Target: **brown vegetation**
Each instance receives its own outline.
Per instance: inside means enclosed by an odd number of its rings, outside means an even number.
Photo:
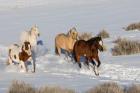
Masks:
[[[131,86],[127,89],[126,89],[125,93],[140,93],[140,85],[133,85]]]
[[[10,87],[8,91],[8,93],[76,93],[74,91],[69,89],[57,87],[54,87],[46,86],[42,88],[36,89],[38,88],[34,88],[29,84],[24,83],[26,82],[17,81],[13,81],[11,86]]]
[[[72,90],[68,89],[64,88],[66,89],[58,87],[53,87],[45,86],[44,88],[40,88],[38,93],[76,93]]]
[[[86,41],[92,38],[92,33],[84,32],[82,33],[80,33],[79,38],[79,40],[86,40]]]
[[[8,93],[36,93],[36,89],[34,88],[30,85],[23,82],[15,81],[13,81],[12,84],[9,89]]]
[[[66,88],[54,87],[47,86],[37,89],[38,88],[34,88],[30,85],[25,83],[26,82],[18,81],[13,81],[11,86],[10,87],[8,91],[8,93],[77,93],[73,90],[67,89]],[[120,87],[117,83],[110,82],[102,84],[90,89],[84,93],[140,93],[140,85],[133,85],[129,87],[125,88],[126,87]]]
[[[98,86],[87,91],[86,93],[124,93],[122,88],[119,86],[117,85],[119,84],[113,83],[105,83],[103,84]]]
[[[133,54],[140,53],[140,43],[137,41],[132,41],[124,39],[118,38],[120,39],[118,39],[115,41],[114,41],[116,44],[112,50],[112,54],[115,56],[120,55],[128,55]]]
[[[110,37],[108,32],[104,29],[96,36],[99,36],[103,38],[109,38]]]
[[[129,25],[125,28],[123,28],[127,31],[133,31],[137,29],[140,30],[140,22],[138,23],[133,23]]]

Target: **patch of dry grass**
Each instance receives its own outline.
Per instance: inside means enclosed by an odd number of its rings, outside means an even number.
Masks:
[[[112,53],[114,56],[123,55],[128,55],[133,54],[140,53],[140,43],[137,41],[132,41],[124,39],[118,38],[120,39],[118,39],[115,41],[113,41],[117,44],[113,47],[115,48],[112,48]]]
[[[47,86],[40,88],[34,88],[30,85],[25,83],[26,82],[18,81],[13,81],[9,89],[8,93],[77,93],[73,90],[67,89],[68,88],[55,87]],[[90,89],[85,92],[86,93],[140,93],[140,85],[133,85],[129,87],[125,88],[122,85],[122,87],[116,83],[110,82],[106,83],[100,85],[97,85],[97,86]]]
[[[86,40],[86,41],[92,38],[92,33],[88,32],[82,32],[84,33],[80,33],[78,37],[79,37],[79,40]]]
[[[72,90],[68,89],[64,88],[66,89],[58,87],[53,87],[45,86],[44,88],[40,88],[38,93],[76,93]]]
[[[103,38],[109,38],[110,37],[108,32],[104,29],[98,34],[96,35],[99,36]]]
[[[118,84],[114,83],[105,83],[101,85],[96,86],[98,87],[92,88],[85,93],[124,93],[123,90]]]
[[[127,31],[133,31],[137,29],[140,30],[140,22],[136,23],[133,23],[129,25],[125,28],[123,28]]]
[[[15,81],[17,80],[13,81],[8,91],[8,93],[76,93],[74,92],[76,91],[65,88],[55,87],[46,86],[38,89],[33,87],[29,84],[25,84],[27,83],[20,81]]]
[[[125,93],[140,93],[140,85],[133,85],[131,86],[127,89],[126,89]]]
[[[32,86],[21,81],[13,81],[12,84],[9,89],[8,93],[36,93],[36,89],[32,87]]]

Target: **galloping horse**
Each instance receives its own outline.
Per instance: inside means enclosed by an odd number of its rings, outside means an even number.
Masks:
[[[62,54],[61,53],[61,49],[65,50],[70,53],[73,51],[73,47],[75,42],[76,42],[78,36],[78,32],[77,32],[75,27],[71,28],[73,29],[69,29],[71,30],[67,33],[69,34],[63,34],[65,33],[58,34],[55,38],[55,53],[58,55]]]
[[[21,33],[21,35],[20,39],[22,44],[27,41],[30,42],[30,43],[32,47],[32,49],[36,47],[37,43],[37,39],[40,35],[40,33],[38,28],[35,24],[30,30],[31,31],[25,31]]]
[[[18,45],[19,44],[14,44],[9,47],[8,63],[9,64],[19,64],[19,66],[25,70],[27,72],[28,71],[27,67],[26,62],[29,61],[32,63],[32,72],[35,72],[35,63],[33,61],[31,49],[31,46],[29,42],[24,42],[22,46]]]
[[[81,40],[76,41],[76,42],[73,49],[74,57],[75,61],[78,62],[80,68],[81,68],[80,57],[83,56],[86,58],[86,62],[85,62],[87,65],[89,69],[89,62],[91,62],[93,64],[95,75],[99,75],[97,68],[99,67],[101,63],[99,59],[98,52],[98,50],[103,51],[103,46],[102,46],[103,44],[102,38],[100,37],[95,37],[88,40],[89,41]],[[102,44],[100,44],[101,42]]]

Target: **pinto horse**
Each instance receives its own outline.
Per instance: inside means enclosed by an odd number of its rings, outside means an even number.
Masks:
[[[63,34],[65,33],[58,34],[55,38],[55,53],[58,55],[60,55],[62,51],[63,50],[68,51],[66,52],[71,53],[73,50],[74,43],[76,42],[78,35],[78,33],[75,27],[74,27],[70,29],[68,33],[69,34]],[[67,55],[66,57],[68,57]]]
[[[95,74],[95,75],[99,75],[98,70],[97,68],[99,67],[101,63],[99,59],[98,52],[98,50],[103,51],[103,46],[103,42],[101,37],[94,37],[92,38],[87,41],[83,40],[80,40],[76,41],[76,42],[73,49],[74,58],[76,62],[78,62],[80,68],[81,68],[80,57],[83,56],[86,58],[86,62],[85,62],[87,65],[89,69],[89,62],[91,62],[93,66],[92,66],[94,70]],[[100,44],[101,42],[102,44]]]
[[[35,63],[33,61],[32,55],[30,42],[23,42],[25,43],[21,46],[17,44],[14,44],[9,47],[9,53],[8,60],[8,64],[12,65],[13,64],[18,64],[20,65],[18,66],[23,68],[26,73],[28,70],[26,63],[28,61],[30,61],[32,64],[32,72],[35,72]]]

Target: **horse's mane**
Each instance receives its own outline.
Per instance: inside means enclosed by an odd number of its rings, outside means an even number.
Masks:
[[[57,35],[60,36],[64,36],[68,37],[68,35],[63,33]]]
[[[94,37],[93,37],[87,41],[92,41],[90,40],[94,41],[98,41],[102,40],[102,38],[98,36]]]
[[[91,45],[91,44],[96,43],[102,40],[102,38],[98,36],[94,37],[86,41],[87,43]]]
[[[28,32],[31,37],[31,35],[32,29],[31,31],[31,28]]]

